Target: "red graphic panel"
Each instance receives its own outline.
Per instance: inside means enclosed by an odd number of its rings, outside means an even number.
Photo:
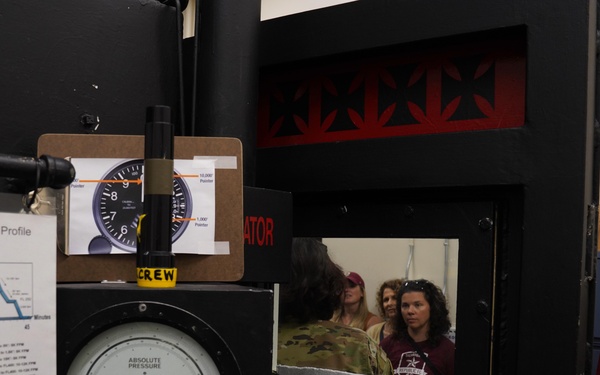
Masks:
[[[525,77],[526,61],[524,43],[496,40],[489,43],[463,45],[422,52],[380,57],[284,72],[262,74],[261,81],[257,141],[260,148],[352,140],[510,128],[523,126],[525,115]]]

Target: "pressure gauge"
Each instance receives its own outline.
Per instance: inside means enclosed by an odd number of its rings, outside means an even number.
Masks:
[[[89,253],[106,253],[110,252],[111,245],[128,252],[136,252],[136,232],[139,218],[143,211],[143,159],[135,159],[120,163],[107,172],[96,187],[93,198],[93,214],[95,222],[101,234],[90,242]],[[187,226],[189,218],[192,212],[192,201],[189,189],[183,178],[174,176],[172,206],[172,241],[175,242],[184,232]]]
[[[143,321],[120,324],[99,334],[87,343],[79,352],[72,362],[67,375],[93,375],[142,374],[146,375],[161,374],[194,375],[220,375],[217,367],[207,351],[195,340],[180,330],[161,323]]]
[[[111,302],[100,301],[94,304],[93,313],[71,321],[68,327],[58,338],[58,373],[70,375],[160,375],[166,374],[183,375],[217,375],[221,374],[242,375],[238,362],[228,345],[217,331],[201,318],[187,310],[177,306],[152,300],[118,302],[114,299],[129,299],[135,296],[139,298],[164,299],[171,294],[178,302],[182,295],[196,296],[187,292],[199,287],[185,284],[170,290],[137,288],[127,284],[109,284],[90,289],[80,289],[76,287],[70,291],[89,291],[96,299],[100,295]],[[73,302],[72,307],[82,302]],[[71,314],[76,317],[79,312]]]

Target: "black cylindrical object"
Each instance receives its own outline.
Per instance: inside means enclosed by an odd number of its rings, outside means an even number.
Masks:
[[[258,95],[258,49],[261,0],[204,0],[197,3],[196,21],[198,24],[195,56],[197,73],[196,78],[196,96],[193,105],[195,104],[192,134],[199,136],[233,137],[241,140],[243,147],[243,167],[244,185],[252,187],[255,183],[256,126]]]
[[[0,176],[11,178],[13,188],[15,193],[25,193],[39,188],[48,187],[55,189],[61,189],[71,184],[75,177],[75,170],[72,164],[68,160],[61,158],[57,158],[47,155],[43,155],[38,158],[4,154],[0,154]]]
[[[172,252],[171,227],[171,208],[173,185],[173,170],[174,127],[171,121],[170,107],[164,106],[147,107],[146,118],[144,168],[144,179],[143,183],[144,191],[143,214],[140,219],[138,231],[137,269],[174,268],[174,256]]]

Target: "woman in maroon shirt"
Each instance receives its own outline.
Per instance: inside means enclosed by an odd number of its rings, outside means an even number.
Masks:
[[[413,281],[407,281],[402,285],[397,298],[396,331],[381,342],[381,346],[391,360],[395,375],[415,374],[426,375],[454,375],[454,345],[445,335],[450,327],[449,315],[445,298],[441,290],[431,282],[422,279]]]

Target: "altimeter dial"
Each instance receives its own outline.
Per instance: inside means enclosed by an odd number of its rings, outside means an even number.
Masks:
[[[101,179],[96,188],[93,199],[93,212],[95,222],[103,237],[107,239],[113,246],[125,251],[136,252],[136,232],[139,218],[143,211],[143,159],[135,159],[120,163],[114,167]],[[186,228],[192,211],[192,201],[189,189],[183,178],[176,177],[177,173],[174,171],[172,206],[172,241],[174,242],[182,235]]]

